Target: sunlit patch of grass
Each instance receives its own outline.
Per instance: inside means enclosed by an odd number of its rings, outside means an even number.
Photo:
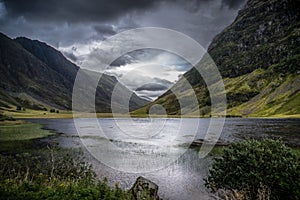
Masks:
[[[14,106],[10,106],[12,107],[8,109],[6,108],[0,108],[2,110],[3,114],[10,117],[19,118],[72,118],[73,116],[73,115],[72,111],[64,110],[59,110],[59,113],[54,112],[50,112],[50,108],[48,111],[38,110],[27,109],[27,108],[24,110],[16,110]]]
[[[42,138],[52,134],[50,131],[41,129],[43,127],[42,126],[38,124],[26,123],[15,124],[11,123],[7,123],[5,124],[0,124],[0,141],[9,141],[24,140],[28,140],[38,138]]]
[[[268,76],[270,70],[267,70],[263,73],[259,75],[268,78],[260,80],[260,87],[256,90],[261,92],[256,96],[248,101],[244,103],[229,109],[227,113],[236,114],[241,114],[246,115],[249,117],[296,117],[300,114],[299,105],[299,98],[300,94],[296,87],[299,87],[299,77],[292,74],[282,77],[279,75],[272,77]],[[228,79],[226,86],[230,85],[236,89],[232,91],[236,91],[242,83],[241,82],[238,84],[235,79]],[[253,85],[253,83],[257,83],[257,74],[254,74],[253,77],[249,77],[248,83]],[[268,79],[268,86],[262,81]],[[253,88],[258,87],[254,85]]]

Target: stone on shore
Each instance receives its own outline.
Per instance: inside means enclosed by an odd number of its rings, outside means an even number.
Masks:
[[[130,189],[133,195],[135,200],[161,200],[159,196],[158,195],[158,185],[151,181],[145,178],[140,176],[140,178],[139,176],[131,189]]]

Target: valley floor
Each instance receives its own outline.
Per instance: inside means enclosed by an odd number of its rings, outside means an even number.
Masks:
[[[4,115],[15,118],[39,118],[43,119],[52,118],[93,118],[95,117],[100,118],[125,118],[129,117],[129,115],[122,114],[102,113],[89,113],[74,113],[74,115],[72,111],[63,110],[59,111],[59,113],[47,111],[35,110],[26,109],[25,111],[21,110],[22,111],[18,111],[14,109],[10,109],[0,108],[0,109]],[[244,119],[245,118],[300,118],[300,112],[299,114],[287,115],[283,114],[279,114],[268,116],[255,116],[257,115],[249,116],[243,116]],[[180,117],[187,118],[208,118],[211,116],[202,116],[200,117],[196,115],[187,115],[183,116],[177,115],[168,115],[170,116],[162,115],[151,115],[151,117],[158,118],[182,118]],[[146,114],[131,114],[130,113],[130,117],[139,118],[145,118],[150,116]],[[236,117],[241,118],[242,116],[237,116],[229,115],[225,117],[227,117],[231,118],[232,117]]]

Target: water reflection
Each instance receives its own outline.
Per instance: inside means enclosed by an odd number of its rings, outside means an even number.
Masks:
[[[112,162],[122,159],[122,157],[116,157],[116,152],[112,151],[108,152],[106,146],[106,137],[119,148],[126,150],[123,159],[128,161],[124,164],[119,165],[124,169],[133,167],[129,163],[136,163],[138,158],[139,164],[136,171],[142,171],[152,165],[159,165],[166,158],[174,159],[182,149],[182,144],[194,139],[194,135],[189,132],[189,123],[194,123],[192,118],[186,121],[184,131],[178,131],[179,123],[179,119],[167,119],[163,131],[158,134],[150,135],[150,139],[145,139],[122,133],[120,129],[115,123],[113,119],[98,119],[102,129],[105,134],[101,136],[96,126],[91,126],[88,119],[82,119],[81,128],[85,131],[85,135],[79,138],[72,119],[33,119],[29,121],[43,124],[45,128],[52,129],[64,134],[52,139],[58,141],[62,147],[83,147],[82,141],[91,146],[95,146],[103,152],[102,156],[106,156]],[[113,169],[104,165],[95,159],[87,152],[85,152],[87,160],[92,163],[99,178],[107,177],[111,184],[118,182],[121,187],[128,188],[132,185],[136,178],[141,175],[155,182],[159,185],[159,193],[165,199],[210,199],[209,194],[203,184],[203,178],[208,174],[208,167],[211,161],[209,157],[202,159],[198,158],[198,152],[194,149],[188,149],[180,158],[168,163],[168,166],[150,173],[127,173]],[[221,136],[221,140],[228,141],[239,141],[245,138],[254,137],[282,137],[283,140],[296,146],[300,144],[300,119],[227,119]],[[201,119],[198,128],[196,138],[203,139],[208,129],[209,123],[209,119]],[[126,130],[134,130],[140,128],[129,125]],[[134,119],[141,122],[141,126],[146,123],[145,119]],[[126,124],[126,119],[120,119],[120,123]],[[154,163],[149,163],[149,157],[155,158],[150,160]],[[139,157],[134,156],[139,154]]]

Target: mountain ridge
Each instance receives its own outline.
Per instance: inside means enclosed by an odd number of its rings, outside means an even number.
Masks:
[[[249,0],[232,23],[214,38],[207,51],[216,64],[222,76],[225,85],[227,100],[228,115],[233,116],[263,117],[276,116],[291,116],[300,114],[300,64],[300,8],[296,5],[300,1],[285,0],[281,1],[277,0],[265,1]],[[209,93],[201,76],[196,70],[197,66],[184,74],[184,77],[188,80],[197,96],[199,104],[200,113],[193,113],[197,108],[191,109],[190,114],[205,116],[210,116],[210,100]],[[155,101],[144,107],[132,113],[147,113],[152,105],[157,104],[162,104],[169,115],[180,115],[181,113],[179,104],[173,92],[169,90]],[[183,87],[183,81],[179,80],[173,87],[172,90],[178,90]],[[191,91],[182,91],[180,98],[190,98]]]
[[[72,94],[73,86],[77,73],[80,68],[64,57],[62,53],[45,43],[23,37],[12,39],[0,32],[0,76],[1,80],[0,89],[0,106],[6,108],[14,106],[40,110],[52,108],[67,110],[72,110]],[[95,102],[97,112],[111,112],[110,98],[113,91],[114,85],[119,83],[117,79],[103,73],[97,87]],[[130,110],[139,108],[149,102],[139,98],[134,92],[130,102]],[[122,85],[123,93],[133,93],[129,89]],[[86,80],[90,79],[89,72],[86,69]],[[91,73],[96,76],[95,72]],[[124,105],[117,105],[121,107]]]

